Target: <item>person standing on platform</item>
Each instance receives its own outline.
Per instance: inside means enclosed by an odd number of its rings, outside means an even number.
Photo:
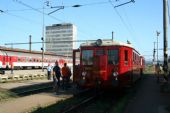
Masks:
[[[58,94],[60,85],[60,79],[61,75],[60,68],[58,65],[58,60],[57,62],[56,60],[55,65],[53,69],[53,79],[54,85],[54,89],[56,93],[57,94]]]
[[[68,66],[67,67],[67,63],[64,63],[64,67],[62,67],[62,71],[63,83],[63,89],[67,89],[68,87],[69,82],[71,74],[71,72]]]
[[[14,66],[12,62],[11,65],[11,74],[13,74]]]
[[[52,67],[49,63],[48,65],[47,70],[47,79],[50,80],[51,80],[51,75]]]

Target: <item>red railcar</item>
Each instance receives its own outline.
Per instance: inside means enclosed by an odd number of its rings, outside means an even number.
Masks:
[[[105,88],[114,87],[118,87],[118,86],[122,87],[132,83],[138,80],[143,72],[144,66],[144,58],[133,48],[131,44],[123,43],[110,40],[100,40],[100,39],[96,41],[97,42],[92,41],[81,44],[79,49],[73,51],[73,79],[74,83],[75,83],[81,87],[89,87],[94,88],[99,86]]]
[[[58,60],[60,68],[61,67],[62,67],[65,62],[67,62],[68,66],[72,66],[72,57],[70,56],[56,55],[58,54],[46,52],[44,53],[43,64],[42,61],[42,52],[40,51],[32,51],[20,49],[13,49],[4,47],[0,47],[0,69],[8,69],[12,67],[15,69],[19,69],[32,68],[42,68],[42,63],[44,68],[46,68],[50,62],[51,65],[54,65],[55,61]]]

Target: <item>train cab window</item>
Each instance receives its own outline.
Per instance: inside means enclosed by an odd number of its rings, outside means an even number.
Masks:
[[[28,62],[28,58],[26,58],[26,62]]]
[[[127,65],[128,65],[128,50],[125,50],[124,53],[124,64]]]
[[[104,49],[100,49],[102,50],[96,50],[96,55],[99,56],[106,54],[104,53]]]
[[[108,50],[108,64],[117,65],[119,62],[119,51],[117,50]]]
[[[82,50],[82,64],[85,65],[92,65],[93,63],[93,50]]]

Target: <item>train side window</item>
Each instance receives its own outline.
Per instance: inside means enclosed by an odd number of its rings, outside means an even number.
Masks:
[[[30,58],[30,62],[32,62],[32,58]]]
[[[108,64],[117,65],[119,62],[119,51],[117,50],[108,50]]]
[[[28,58],[26,58],[26,62],[28,62]]]
[[[22,59],[18,58],[18,62],[22,61],[20,60]]]
[[[124,53],[124,62],[125,60],[124,64],[127,65],[128,65],[128,50],[125,50]]]
[[[93,63],[93,50],[83,50],[82,53],[82,64],[85,65],[92,65]]]

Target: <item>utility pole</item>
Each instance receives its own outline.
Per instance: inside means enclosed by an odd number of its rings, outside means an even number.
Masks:
[[[44,38],[43,37],[41,38],[42,42],[42,49],[41,47],[42,53],[42,72],[44,72]]]
[[[156,53],[155,47],[155,43],[157,42],[154,42],[154,46],[153,55],[153,64],[155,64],[155,51]]]
[[[32,45],[31,38],[32,38],[30,34],[29,37],[29,49],[31,53],[31,43]]]
[[[42,49],[41,47],[42,53],[42,72],[44,72],[44,5],[45,1],[43,4],[43,13],[42,17],[43,15],[42,19],[43,17],[42,24],[43,24],[42,27],[42,39],[41,37],[42,43]]]
[[[157,65],[159,63],[158,56],[158,39],[160,32],[156,31],[157,39]]]
[[[168,20],[169,22],[168,17],[168,0],[163,0],[163,26],[164,36],[163,34],[164,38],[163,37],[164,41],[164,53],[163,51],[164,55],[164,68],[163,66],[164,72],[164,78],[166,81],[167,83],[168,81],[168,23],[169,25]]]

